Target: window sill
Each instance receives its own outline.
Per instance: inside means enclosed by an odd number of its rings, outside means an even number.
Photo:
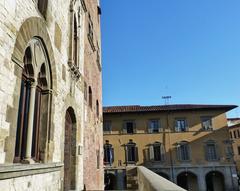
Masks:
[[[37,174],[50,173],[48,172],[60,171],[64,164],[60,163],[40,164],[41,163],[31,164],[18,164],[14,163],[16,164],[6,164],[0,165],[0,180],[14,178],[19,177],[32,175]]]

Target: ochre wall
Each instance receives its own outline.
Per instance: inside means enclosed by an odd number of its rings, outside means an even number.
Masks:
[[[166,160],[163,162],[159,162],[163,165],[170,165],[170,153],[172,156],[173,165],[181,165],[182,163],[177,160],[176,147],[175,143],[182,141],[188,141],[190,145],[191,160],[188,162],[183,162],[193,165],[202,164],[206,164],[204,146],[206,141],[210,140],[214,140],[217,145],[218,154],[220,157],[219,163],[223,164],[227,163],[225,149],[225,148],[230,145],[223,143],[229,139],[226,116],[224,111],[218,110],[206,111],[189,111],[169,112],[167,117],[167,112],[155,113],[147,113],[129,114],[125,113],[117,114],[104,114],[104,121],[111,121],[112,126],[112,130],[111,134],[104,134],[104,142],[109,139],[109,143],[113,145],[114,151],[114,160],[113,167],[118,167],[118,160],[121,160],[124,167],[125,163],[125,155],[124,144],[128,143],[130,138],[137,144],[139,159],[137,165],[145,164],[149,162],[148,153],[147,155],[149,145],[157,141],[162,143],[165,145],[166,157],[165,155]],[[186,118],[188,123],[189,131],[185,132],[174,132],[174,118]],[[136,124],[137,132],[136,134],[121,134],[124,120],[135,120]],[[148,133],[148,119],[159,119],[161,124],[162,132],[158,133]],[[211,116],[213,120],[212,121],[213,131],[202,131],[201,120],[202,116]]]

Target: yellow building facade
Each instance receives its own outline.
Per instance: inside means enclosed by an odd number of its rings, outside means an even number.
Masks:
[[[127,171],[137,165],[143,165],[164,177],[174,182],[180,186],[188,190],[198,190],[202,191],[207,190],[237,190],[237,186],[236,169],[231,155],[232,147],[228,132],[227,123],[226,112],[236,107],[231,105],[166,105],[162,106],[126,106],[104,107],[104,153],[105,175],[115,175],[115,186],[110,184],[111,189],[115,189],[122,186],[119,182],[126,181]]]
[[[230,137],[232,141],[233,149],[233,155],[235,163],[237,167],[238,175],[240,171],[240,118],[235,118],[233,119],[228,119],[229,125],[229,131]]]

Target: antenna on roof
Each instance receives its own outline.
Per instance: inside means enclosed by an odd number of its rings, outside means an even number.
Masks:
[[[165,102],[165,105],[169,105],[169,100],[173,97],[169,96],[162,96],[162,100],[163,98]]]

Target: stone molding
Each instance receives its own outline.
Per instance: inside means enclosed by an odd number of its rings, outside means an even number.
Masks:
[[[42,42],[46,49],[47,55],[48,53],[49,62],[51,66],[52,80],[53,90],[57,90],[57,81],[56,68],[53,49],[52,48],[51,40],[48,33],[46,21],[42,18],[38,17],[31,17],[27,19],[26,19],[21,26],[17,34],[17,36],[12,56],[12,60],[19,65],[22,65],[21,67],[23,68],[23,61],[26,47],[27,47],[29,42],[34,38],[38,38],[43,41]]]
[[[61,163],[52,163],[50,164],[32,164],[28,165],[22,164],[17,164],[1,165],[0,168],[0,180],[7,179],[9,179],[19,177],[28,176],[38,174],[42,174],[56,171],[60,171],[63,166],[63,164]]]

